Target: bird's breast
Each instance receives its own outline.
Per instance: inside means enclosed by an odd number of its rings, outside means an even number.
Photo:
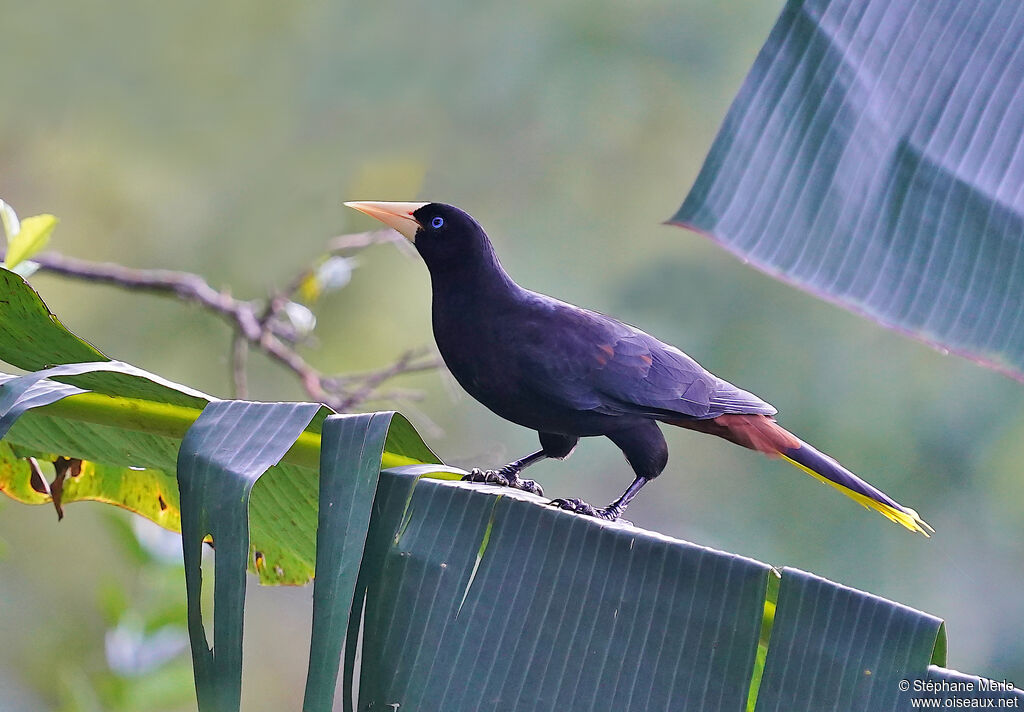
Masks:
[[[440,294],[435,291],[432,315],[435,340],[448,369],[467,393],[499,416],[523,426],[540,431],[582,436],[602,434],[623,425],[618,419],[592,410],[575,408],[560,402],[538,386],[538,373],[544,366],[537,360],[547,358],[548,350],[538,343],[539,335],[550,330],[549,315],[544,302],[528,295],[520,299],[466,298],[465,292],[454,295]]]
[[[495,304],[475,304],[466,302],[456,305],[435,302],[433,309],[433,329],[436,343],[447,367],[463,389],[475,399],[500,416],[524,426],[539,429],[551,417],[544,413],[544,405],[530,397],[520,352],[523,347],[523,330],[516,327],[525,317],[512,307]]]
[[[518,375],[514,347],[504,329],[496,320],[500,318],[500,314],[482,315],[474,307],[458,310],[434,308],[433,328],[436,344],[449,370],[464,389],[477,399],[486,403],[493,398],[502,396],[514,390]]]

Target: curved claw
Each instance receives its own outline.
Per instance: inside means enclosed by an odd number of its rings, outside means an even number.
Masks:
[[[601,508],[597,508],[578,498],[558,498],[551,501],[549,504],[568,511],[589,516],[608,521],[615,521],[619,519],[622,510],[617,507],[611,506]]]
[[[517,478],[514,482],[510,482],[510,486],[514,487],[523,491],[540,496],[543,496],[543,490],[539,483],[533,480]]]
[[[543,496],[543,490],[536,481],[519,478],[517,469],[506,466],[497,470],[482,470],[476,467],[463,477],[462,481],[485,483],[514,488],[534,494]]]
[[[509,486],[509,479],[499,470],[482,470],[478,468],[474,468],[467,474],[463,476],[462,481],[492,484],[503,486]]]
[[[520,470],[510,464],[502,467],[497,470],[498,473],[510,480],[517,479],[520,471]]]

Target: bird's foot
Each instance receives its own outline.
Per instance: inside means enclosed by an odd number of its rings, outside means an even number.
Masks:
[[[626,523],[630,523],[626,520],[619,519],[624,509],[613,504],[603,508],[597,508],[578,498],[559,498],[551,500],[550,505],[558,507],[565,510],[608,521],[620,521]]]
[[[495,470],[482,470],[476,467],[461,479],[464,481],[485,483],[514,488],[534,494],[543,496],[543,491],[540,485],[532,480],[520,478],[518,469],[506,466]]]

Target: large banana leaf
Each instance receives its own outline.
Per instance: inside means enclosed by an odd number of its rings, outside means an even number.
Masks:
[[[388,704],[418,710],[732,710],[742,712],[746,707],[759,636],[770,567],[749,559],[692,545],[624,524],[599,522],[543,506],[537,497],[514,492],[395,475],[382,479],[357,604],[366,596],[358,709],[388,709]]]
[[[1024,13],[1019,0],[927,0],[789,0],[727,116],[693,188],[672,221],[707,234],[762,269],[922,339],[1024,377],[1024,52]]]
[[[51,473],[57,455],[83,461],[78,474],[65,482],[61,499],[63,504],[91,499],[116,504],[140,514],[171,530],[180,530],[180,503],[176,479],[178,450],[187,429],[202,411],[172,406],[165,401],[118,397],[104,394],[101,401],[96,392],[82,393],[77,389],[47,382],[26,391],[24,398],[36,404],[12,425],[0,450],[0,491],[27,504],[44,504],[53,500],[46,488],[32,487],[32,469],[15,455],[35,455]],[[255,483],[250,504],[251,520],[250,569],[258,574],[263,583],[303,584],[312,579],[314,569],[318,482],[319,432],[327,412],[323,407],[285,453],[284,458]],[[404,418],[390,431],[383,458],[385,466],[438,461]],[[113,375],[143,378],[136,369],[114,362],[75,365],[75,371],[97,368]],[[8,376],[0,387],[0,398],[37,374],[15,378]],[[39,390],[48,387],[47,398],[62,394],[64,400],[44,405]],[[111,424],[96,422],[109,415]],[[21,410],[25,403],[17,401],[14,410]]]
[[[306,582],[315,570],[313,625],[304,711],[331,711],[343,642],[347,639],[343,706],[352,710],[358,678],[358,709],[477,710],[643,710],[896,709],[907,701],[899,681],[959,681],[960,674],[943,669],[945,641],[937,618],[799,572],[784,570],[776,602],[770,566],[625,525],[607,523],[549,508],[537,496],[432,478],[454,474],[436,459],[404,418],[394,413],[337,416],[314,404],[218,401],[97,353],[61,327],[21,278],[0,280],[0,354],[16,353],[8,339],[33,335],[11,319],[24,318],[53,349],[36,348],[33,357],[42,370],[0,380],[0,490],[26,503],[96,499],[131,509],[183,533],[189,628],[201,712],[238,712],[241,692],[242,632],[247,567],[267,582]],[[205,539],[215,546],[213,646],[202,623],[200,550]],[[996,689],[977,698],[1024,702],[1021,691]],[[57,496],[59,456],[83,460],[76,469],[67,467]],[[90,359],[52,367],[63,358]]]

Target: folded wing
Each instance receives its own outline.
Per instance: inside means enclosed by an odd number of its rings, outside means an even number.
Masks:
[[[733,385],[709,372],[680,350],[640,330],[603,315],[555,301],[550,318],[538,318],[529,331],[530,348],[524,350],[522,367],[528,386],[537,396],[555,400],[561,405],[613,415],[639,415],[661,419],[710,419],[726,414],[776,414],[776,409],[758,397]]]

